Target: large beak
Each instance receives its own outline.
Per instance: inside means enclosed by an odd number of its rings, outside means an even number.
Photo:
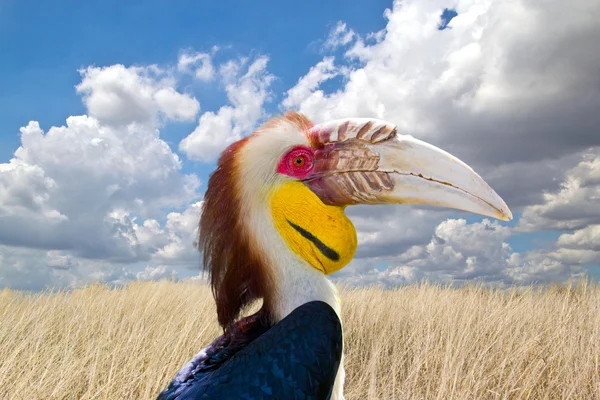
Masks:
[[[333,121],[315,126],[309,132],[310,143],[316,148],[314,172],[304,181],[325,204],[340,206],[358,204],[426,204],[459,209],[508,221],[512,219],[512,214],[506,204],[492,188],[471,168],[459,159],[436,147],[407,135],[399,135],[395,126],[382,120],[353,118]]]

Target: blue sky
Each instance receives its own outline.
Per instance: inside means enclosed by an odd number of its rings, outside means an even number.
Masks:
[[[366,33],[382,29],[385,25],[383,10],[392,5],[390,1],[325,2],[307,1],[300,7],[292,7],[276,0],[258,3],[228,1],[212,2],[182,1],[123,2],[119,1],[92,2],[66,1],[51,4],[32,1],[7,1],[0,4],[0,55],[1,88],[0,107],[2,114],[0,125],[2,145],[0,156],[3,161],[9,158],[19,142],[18,129],[28,120],[39,120],[44,126],[59,125],[70,115],[84,113],[85,109],[73,87],[81,81],[78,69],[92,65],[140,65],[173,63],[182,49],[189,48],[207,52],[212,46],[231,47],[225,51],[230,55],[258,53],[271,55],[269,70],[279,78],[273,86],[277,94],[292,86],[305,71],[322,58],[319,44],[338,20],[348,21],[357,32]],[[220,91],[203,89],[198,95],[205,111],[218,109],[224,99]],[[175,141],[180,139],[179,127],[171,127],[163,132],[167,140],[172,129]]]
[[[600,219],[597,201],[600,161],[597,136],[598,60],[593,58],[597,28],[588,21],[585,1],[577,1],[569,11],[554,5],[543,7],[519,1],[514,3],[429,0],[400,3],[389,1],[308,1],[293,7],[281,2],[90,2],[63,1],[52,3],[7,0],[0,4],[0,223],[0,286],[31,288],[79,284],[93,279],[111,282],[197,274],[198,255],[191,248],[200,200],[216,154],[228,143],[247,134],[261,122],[291,107],[318,121],[344,117],[377,117],[396,123],[402,131],[447,149],[474,167],[508,203],[516,217],[511,223],[499,223],[463,213],[408,207],[358,208],[349,212],[358,230],[360,246],[356,261],[334,278],[358,284],[379,283],[392,286],[426,278],[434,280],[475,279],[501,285],[569,280],[589,270],[598,279]],[[108,143],[112,150],[100,156],[88,144]],[[165,171],[163,181],[146,178],[151,171]],[[75,117],[68,127],[47,136],[51,127],[65,126],[68,117]],[[140,170],[130,169],[122,157],[138,160]],[[113,155],[115,168],[99,165]],[[210,66],[210,76],[199,76],[201,66]],[[31,124],[22,138],[20,129],[37,120],[40,130]]]

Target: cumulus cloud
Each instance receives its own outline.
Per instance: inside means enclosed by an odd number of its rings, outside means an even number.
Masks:
[[[400,254],[412,246],[424,243],[428,241],[434,228],[444,216],[430,208],[426,209],[408,206],[388,205],[363,205],[348,208],[348,215],[352,221],[357,231],[358,243],[358,249],[355,257],[359,259],[374,257],[387,257]]]
[[[600,148],[594,148],[582,154],[580,163],[566,172],[562,181],[560,189],[554,192],[549,192],[544,195],[543,202],[529,206],[524,211],[520,223],[520,228],[525,231],[546,230],[567,230],[580,229],[592,224],[600,224]]]
[[[198,234],[197,226],[202,203],[198,202],[200,181],[196,175],[182,173],[182,162],[160,135],[159,127],[167,121],[194,119],[200,105],[192,95],[178,91],[173,70],[155,66],[131,67],[114,65],[105,67],[89,67],[81,71],[82,81],[77,87],[87,109],[87,115],[68,117],[65,126],[53,126],[45,132],[36,120],[21,129],[21,144],[9,162],[0,164],[0,286],[40,290],[45,286],[72,286],[96,280],[113,283],[122,283],[134,279],[155,279],[176,274],[178,268],[197,269],[201,258],[194,245]],[[237,59],[221,65],[219,75],[232,105],[223,107],[215,116],[234,126],[233,134],[236,138],[248,132],[264,114],[263,106],[270,94],[268,89],[274,77],[266,71],[267,57],[253,59]],[[211,55],[187,52],[178,58],[177,72],[194,74],[197,79],[208,80],[213,72]],[[210,117],[205,113],[198,129],[202,130]]]
[[[536,250],[521,254],[519,253],[513,253],[508,261],[508,267],[506,271],[507,279],[507,283],[514,284],[548,283],[552,282],[565,283],[572,279],[580,279],[585,275],[586,271],[583,267],[585,260],[580,259],[572,259],[561,256],[560,252],[552,251],[542,251]]]
[[[43,251],[0,245],[0,287],[8,287],[25,290],[40,290],[44,288],[48,282],[54,282],[59,286],[68,286],[72,281],[71,276],[65,276],[64,270],[50,267],[45,264],[45,254]]]
[[[196,268],[199,264],[199,256],[195,246],[198,234],[198,224],[202,207],[202,202],[198,202],[190,205],[183,213],[168,213],[165,229],[167,233],[168,240],[166,244],[160,248],[153,254],[152,259],[156,262],[183,265],[189,268]]]
[[[417,281],[423,278],[445,282],[477,279],[502,286],[511,284],[561,282],[583,276],[586,265],[600,264],[600,206],[600,153],[596,147],[577,155],[578,163],[560,174],[555,190],[546,193],[539,203],[526,207],[517,227],[512,228],[485,219],[479,223],[468,224],[464,219],[451,219],[441,222],[426,244],[418,244],[408,248],[402,245],[402,240],[394,240],[393,219],[386,213],[372,213],[367,224],[358,222],[359,239],[367,248],[364,261],[358,260],[348,268],[352,270],[339,275],[342,282],[354,284],[379,284],[390,286]],[[546,249],[518,253],[513,251],[507,241],[517,231],[537,232],[542,230],[567,231]],[[427,226],[423,229],[406,235],[405,239],[422,240],[431,229]],[[414,219],[406,221],[409,225],[419,226],[419,215],[413,210],[409,215]],[[373,266],[376,260],[385,260],[389,266],[382,270]],[[389,250],[397,245],[396,257],[393,250],[388,252],[379,247],[368,247],[385,245]],[[374,239],[371,244],[368,239],[371,235]]]
[[[198,195],[199,179],[194,175],[181,174],[181,160],[159,136],[155,128],[134,124],[124,127],[105,126],[97,119],[87,116],[68,117],[66,126],[52,127],[45,133],[35,121],[21,129],[21,145],[9,162],[0,165],[0,195],[2,199],[0,210],[0,241],[6,244],[51,249],[71,249],[81,256],[95,258],[112,256],[119,258],[137,257],[135,251],[120,246],[124,242],[120,236],[114,213],[118,209],[145,216],[160,215],[162,208],[183,206]]]
[[[330,32],[327,39],[324,44],[324,47],[328,49],[333,49],[345,46],[349,44],[354,40],[356,36],[355,32],[347,27],[346,23],[339,21],[336,25]]]
[[[557,241],[557,245],[567,248],[591,250],[600,252],[600,225],[596,224],[597,225],[590,225],[571,234],[562,234]]]
[[[170,212],[163,224],[153,219],[147,219],[138,224],[137,218],[122,210],[112,211],[106,219],[110,232],[114,237],[113,244],[119,247],[110,253],[97,258],[81,257],[76,255],[76,249],[64,250],[42,250],[29,247],[0,245],[0,287],[8,287],[27,290],[39,290],[49,287],[75,287],[95,281],[113,284],[121,284],[134,280],[156,280],[164,278],[176,279],[179,274],[178,268],[183,267],[190,270],[200,269],[200,257],[194,245],[197,235],[197,225],[201,208],[201,202],[189,205],[184,212]],[[145,260],[145,268],[138,272],[133,272],[143,266]]]
[[[514,252],[507,242],[512,233],[511,228],[486,219],[480,222],[469,224],[463,219],[449,219],[440,223],[436,228],[428,243],[411,247],[399,255],[388,259],[390,265],[382,270],[373,267],[373,261],[367,262],[368,268],[359,268],[355,266],[352,274],[341,275],[339,281],[346,284],[361,285],[381,285],[388,287],[411,283],[424,279],[440,282],[454,282],[479,281],[503,287],[508,285],[555,282],[565,282],[572,278],[581,277],[583,272],[582,266],[589,261],[580,257],[569,257],[560,250],[541,251],[537,250],[523,253]]]
[[[46,252],[46,265],[50,268],[64,270],[69,270],[75,268],[77,268],[80,264],[79,260],[70,255],[63,252],[55,250],[50,251]]]
[[[439,31],[440,15],[447,2],[433,1],[396,1],[393,8],[385,13],[388,23],[378,42],[371,44],[361,38],[346,52],[348,73],[346,84],[338,91],[325,96],[317,87],[299,103],[299,109],[318,121],[351,116],[384,118],[398,124],[401,132],[411,134],[434,143],[475,164],[497,166],[514,162],[531,162],[560,157],[600,142],[597,132],[600,116],[595,110],[600,108],[600,98],[596,95],[600,79],[600,60],[591,49],[598,48],[597,39],[600,28],[594,21],[600,17],[600,11],[585,0],[572,1],[567,9],[560,3],[539,3],[527,1],[491,1],[480,3],[464,0],[456,2],[457,16],[449,23],[450,29]]]
[[[147,281],[154,280],[158,280],[167,278],[173,279],[177,276],[177,272],[172,267],[160,266],[155,267],[147,266],[143,271],[136,274],[137,280],[142,280]]]
[[[478,167],[477,170],[485,179],[503,198],[513,211],[518,212],[527,206],[542,203],[545,192],[554,192],[559,190],[565,171],[577,165],[581,159],[581,153],[568,153],[558,158],[548,158],[542,160],[504,163],[492,163]]]
[[[524,209],[517,231],[559,230],[563,234],[547,249],[517,253],[508,244],[515,229],[489,219],[469,224],[464,219],[447,219],[448,212],[425,207],[385,206],[348,208],[358,232],[359,248],[355,260],[339,277],[357,284],[376,282],[389,286],[427,278],[440,281],[480,279],[498,284],[561,281],[581,274],[586,264],[600,262],[598,200],[600,183],[599,135],[600,114],[598,41],[600,10],[585,0],[576,0],[568,4],[491,0],[484,3],[460,0],[454,3],[458,15],[440,32],[440,14],[448,4],[440,0],[394,2],[393,8],[385,12],[386,28],[361,37],[346,23],[340,20],[323,43],[325,53],[344,51],[343,57],[326,56],[284,93],[280,108],[297,108],[316,121],[352,116],[382,118],[398,124],[401,133],[411,134],[446,149],[470,164],[506,199],[516,216]],[[42,129],[36,120],[21,129],[21,144],[10,161],[0,164],[0,285],[37,290],[45,285],[74,285],[95,280],[119,283],[131,280],[173,277],[180,267],[196,268],[200,257],[194,247],[200,209],[198,176],[182,173],[182,162],[160,136],[159,127],[171,121],[195,120],[201,107],[194,96],[179,89],[177,79],[189,74],[201,82],[215,81],[224,86],[228,105],[202,114],[194,131],[179,143],[179,150],[191,159],[210,163],[229,144],[246,135],[267,115],[266,106],[273,96],[271,86],[275,78],[267,71],[268,57],[234,59],[217,66],[214,61],[215,48],[208,52],[183,51],[173,67],[116,65],[84,68],[77,89],[87,109],[87,115],[69,117],[65,125]],[[344,79],[338,91],[324,92],[324,84],[341,75]]]
[[[0,164],[0,216],[24,216],[35,219],[36,218],[50,220],[57,222],[68,218],[49,205],[50,194],[57,189],[57,184],[53,179],[46,177],[44,170],[37,165],[31,165],[18,160],[13,160],[13,162]],[[31,129],[39,129],[38,123],[30,123]]]
[[[550,229],[576,229],[599,223],[593,202],[599,197],[592,186],[594,165],[579,165],[581,151],[600,144],[597,127],[600,123],[600,97],[596,95],[600,82],[600,59],[594,55],[600,28],[594,21],[600,17],[600,9],[583,0],[573,1],[567,9],[558,3],[538,3],[519,0],[508,2],[493,0],[484,3],[460,0],[453,4],[457,14],[445,30],[439,30],[441,13],[449,5],[441,0],[421,1],[394,1],[393,8],[385,12],[386,29],[361,37],[342,21],[332,30],[324,46],[325,52],[346,44],[345,56],[328,70],[323,60],[316,65],[287,92],[284,105],[297,108],[317,122],[351,116],[382,118],[397,124],[400,132],[413,135],[449,151],[475,168],[506,201],[516,215],[525,208],[520,229],[531,231]],[[430,276],[461,279],[466,276],[468,257],[453,244],[442,248],[430,240],[432,228],[439,224],[436,231],[450,228],[443,220],[447,213],[416,213],[411,209],[405,222],[402,213],[362,211],[368,218],[357,225],[360,241],[358,258],[349,269],[371,278],[357,277],[357,281],[386,278],[387,282],[398,282]],[[577,274],[584,260],[593,260],[594,256],[582,248],[567,248],[556,242],[551,250],[518,254],[502,247],[508,231],[493,227],[497,239],[489,238],[497,250],[488,260],[503,272],[499,276],[475,268],[475,273],[489,280],[521,282],[543,278],[544,273],[559,279]],[[321,87],[331,73],[342,70],[346,81],[336,92],[324,93]],[[372,267],[375,254],[386,255],[392,268],[382,271],[380,266]],[[446,277],[440,272],[428,272],[427,265],[445,263],[451,267]],[[564,171],[576,167],[580,177],[563,182]],[[411,233],[405,236],[390,228],[393,218],[399,218],[397,227]],[[391,258],[412,254],[416,258],[399,263]],[[438,250],[450,257],[465,256],[443,261]],[[457,228],[447,232],[459,235],[462,231]],[[539,263],[539,272],[534,271],[534,263]],[[575,251],[582,259],[575,263]],[[407,238],[413,247],[407,250]],[[477,260],[486,259],[479,253]]]
[[[306,98],[311,95],[324,96],[322,91],[317,95],[315,91],[322,83],[337,76],[340,73],[334,64],[334,57],[325,57],[323,60],[311,68],[307,74],[300,78],[297,84],[292,88],[287,91],[286,96],[282,103],[284,109],[295,108],[301,105]]]
[[[202,202],[191,203],[183,212],[172,212],[167,215],[166,222],[162,225],[156,219],[146,219],[141,224],[137,224],[137,219],[125,213],[118,213],[119,221],[124,221],[120,226],[124,228],[122,232],[123,237],[131,248],[140,248],[150,256],[150,260],[155,264],[174,265],[182,266],[193,269],[199,266],[200,257],[195,247],[198,234],[198,223],[202,207]]]
[[[211,53],[207,53],[187,51],[180,54],[178,61],[177,68],[179,72],[191,74],[198,80],[203,81],[211,81],[215,76],[215,70],[212,59],[213,54],[219,49],[215,46]]]
[[[443,281],[481,279],[488,281],[500,281],[511,252],[510,246],[505,242],[510,235],[510,228],[500,225],[497,221],[492,222],[486,219],[479,223],[469,224],[463,219],[449,219],[436,226],[435,233],[427,245],[413,248],[399,256],[400,266],[412,271],[415,276],[420,275],[435,280]],[[388,274],[396,268],[392,267]]]
[[[214,161],[222,150],[228,145],[238,140],[249,133],[265,115],[264,105],[270,98],[270,86],[275,77],[267,71],[268,58],[263,56],[258,58],[251,62],[246,58],[230,61],[220,66],[219,71],[220,78],[224,84],[227,97],[231,105],[222,106],[217,112],[205,112],[200,118],[199,123],[195,130],[180,142],[179,149],[191,159],[207,162]]]
[[[176,91],[175,83],[158,67],[128,67],[114,65],[107,67],[90,67],[82,72],[82,83],[76,87],[88,109],[88,115],[68,117],[65,126],[53,126],[45,132],[36,120],[21,129],[21,145],[8,163],[0,163],[0,242],[2,246],[0,285],[27,288],[41,288],[44,284],[59,286],[98,280],[116,283],[135,278],[135,274],[122,264],[152,262],[155,253],[177,256],[184,253],[169,249],[187,240],[193,249],[193,242],[187,225],[180,226],[171,221],[194,214],[195,203],[182,213],[173,212],[167,215],[163,227],[157,222],[165,217],[164,209],[181,209],[199,197],[199,178],[194,174],[183,174],[181,160],[160,137],[158,127],[162,119],[188,119],[197,113],[199,103],[190,96]],[[146,234],[153,229],[158,229],[165,237]]]
[[[84,284],[94,282],[101,282],[111,284],[123,284],[136,278],[130,267],[101,260],[79,259],[63,251],[52,250],[48,251],[29,248],[0,245],[0,287],[9,287],[14,289],[38,291],[47,288],[75,288]]]
[[[518,227],[522,231],[532,232],[542,230],[568,231],[560,235],[553,248],[551,255],[556,259],[568,264],[600,264],[600,148],[593,148],[583,153],[578,164],[565,172],[558,189],[544,194],[543,200],[536,204],[527,207],[524,211]]]
[[[82,80],[76,87],[77,92],[83,95],[83,99],[90,116],[94,117],[103,124],[126,125],[132,123],[154,123],[156,118],[162,116],[167,119],[188,121],[194,119],[200,108],[199,102],[189,94],[178,92],[175,87],[176,81],[163,70],[155,66],[139,67],[126,67],[119,64],[103,67],[89,67],[81,70]]]

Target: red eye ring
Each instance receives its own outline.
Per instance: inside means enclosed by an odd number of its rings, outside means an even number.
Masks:
[[[281,160],[277,169],[278,173],[299,179],[305,179],[312,171],[314,167],[314,151],[310,147],[298,146],[287,152]]]

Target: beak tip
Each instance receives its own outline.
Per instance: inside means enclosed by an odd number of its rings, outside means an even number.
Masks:
[[[507,209],[498,209],[498,215],[499,213],[498,219],[502,220],[503,221],[511,221],[513,218],[512,211],[511,213],[510,209],[506,208]]]

